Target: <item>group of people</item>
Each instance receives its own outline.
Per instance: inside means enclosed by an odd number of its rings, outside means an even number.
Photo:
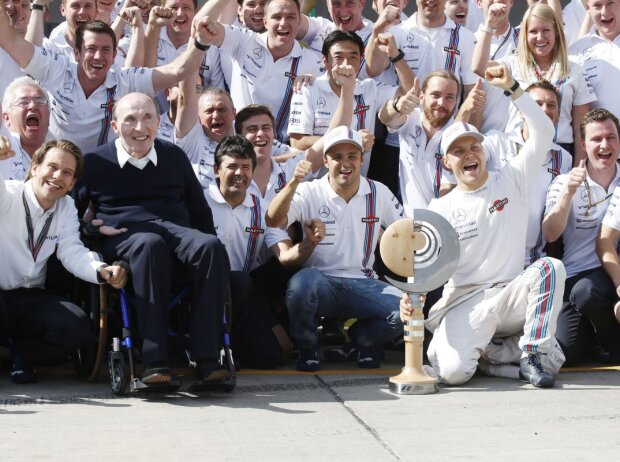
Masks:
[[[408,296],[382,280],[385,270],[374,254],[384,229],[402,217],[415,218],[415,209],[429,209],[449,220],[460,240],[460,261],[448,284],[427,296],[428,359],[435,374],[444,384],[463,384],[478,370],[491,375],[518,378],[539,387],[552,387],[561,365],[591,359],[620,362],[620,263],[617,250],[620,228],[615,208],[620,198],[618,105],[611,86],[620,69],[614,59],[620,34],[620,5],[612,0],[572,0],[563,10],[559,0],[532,1],[518,26],[509,23],[513,0],[416,0],[417,12],[406,17],[407,0],[374,0],[375,22],[363,17],[365,0],[326,0],[330,18],[308,16],[299,0],[209,0],[200,8],[195,0],[97,2],[93,0],[61,0],[60,10],[66,21],[44,36],[48,0],[3,0],[0,6],[0,49],[2,112],[0,135],[0,227],[5,238],[0,248],[0,343],[7,344],[12,358],[11,379],[18,384],[37,381],[36,365],[56,362],[89,341],[91,326],[81,309],[45,288],[47,263],[52,254],[77,278],[118,288],[131,285],[141,346],[142,380],[148,387],[172,382],[167,336],[169,295],[178,282],[191,285],[188,353],[199,387],[216,386],[229,376],[218,364],[224,305],[232,302],[232,347],[244,367],[279,367],[296,351],[298,371],[319,371],[321,338],[351,318],[347,344],[322,350],[327,361],[356,361],[361,368],[379,368],[385,344],[399,338],[411,306]],[[99,254],[85,248],[84,239],[97,241]]]

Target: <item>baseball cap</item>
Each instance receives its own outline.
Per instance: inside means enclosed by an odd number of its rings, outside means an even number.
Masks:
[[[326,153],[332,147],[339,144],[343,144],[347,143],[356,145],[362,152],[364,151],[361,136],[357,132],[352,130],[348,127],[343,125],[335,128],[326,133],[323,138],[324,142],[324,147],[323,152]]]
[[[441,151],[445,155],[452,144],[459,139],[463,137],[469,136],[473,137],[482,143],[484,140],[484,136],[472,125],[462,122],[455,122],[443,131],[441,143]]]

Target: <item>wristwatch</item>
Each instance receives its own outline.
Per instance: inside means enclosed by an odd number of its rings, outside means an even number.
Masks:
[[[389,59],[391,63],[395,63],[401,60],[404,56],[404,52],[400,49],[398,49],[398,54],[394,57]]]
[[[515,80],[512,86],[508,89],[504,90],[504,95],[510,97],[520,86],[518,82],[518,81]]]

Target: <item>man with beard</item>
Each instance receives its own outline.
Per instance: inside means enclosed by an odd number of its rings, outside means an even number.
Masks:
[[[15,80],[7,87],[2,106],[4,110],[2,117],[11,138],[11,145],[15,156],[0,162],[0,179],[9,180],[18,180],[23,181],[26,177],[31,165],[31,160],[36,151],[45,141],[48,133],[50,110],[46,92],[30,77],[24,76]]]
[[[443,130],[453,123],[452,117],[457,104],[460,86],[457,77],[447,70],[438,70],[430,73],[423,82],[419,100],[414,87],[405,95],[394,99],[383,107],[379,115],[380,120],[392,131],[398,132],[400,139],[400,153],[399,174],[401,195],[407,216],[411,216],[414,208],[427,208],[432,198],[440,197],[440,190],[448,184],[455,184],[452,174],[444,169],[442,163],[442,153],[440,147]]]

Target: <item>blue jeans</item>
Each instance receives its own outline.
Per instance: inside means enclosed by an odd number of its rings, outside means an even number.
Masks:
[[[344,278],[329,276],[314,268],[304,268],[294,275],[288,283],[286,298],[290,321],[290,333],[296,345],[301,348],[312,348],[318,345],[317,324],[317,316],[348,318],[356,318],[357,322],[349,330],[350,338],[360,346],[378,346],[404,333],[399,313],[400,290],[381,281],[373,279]]]

